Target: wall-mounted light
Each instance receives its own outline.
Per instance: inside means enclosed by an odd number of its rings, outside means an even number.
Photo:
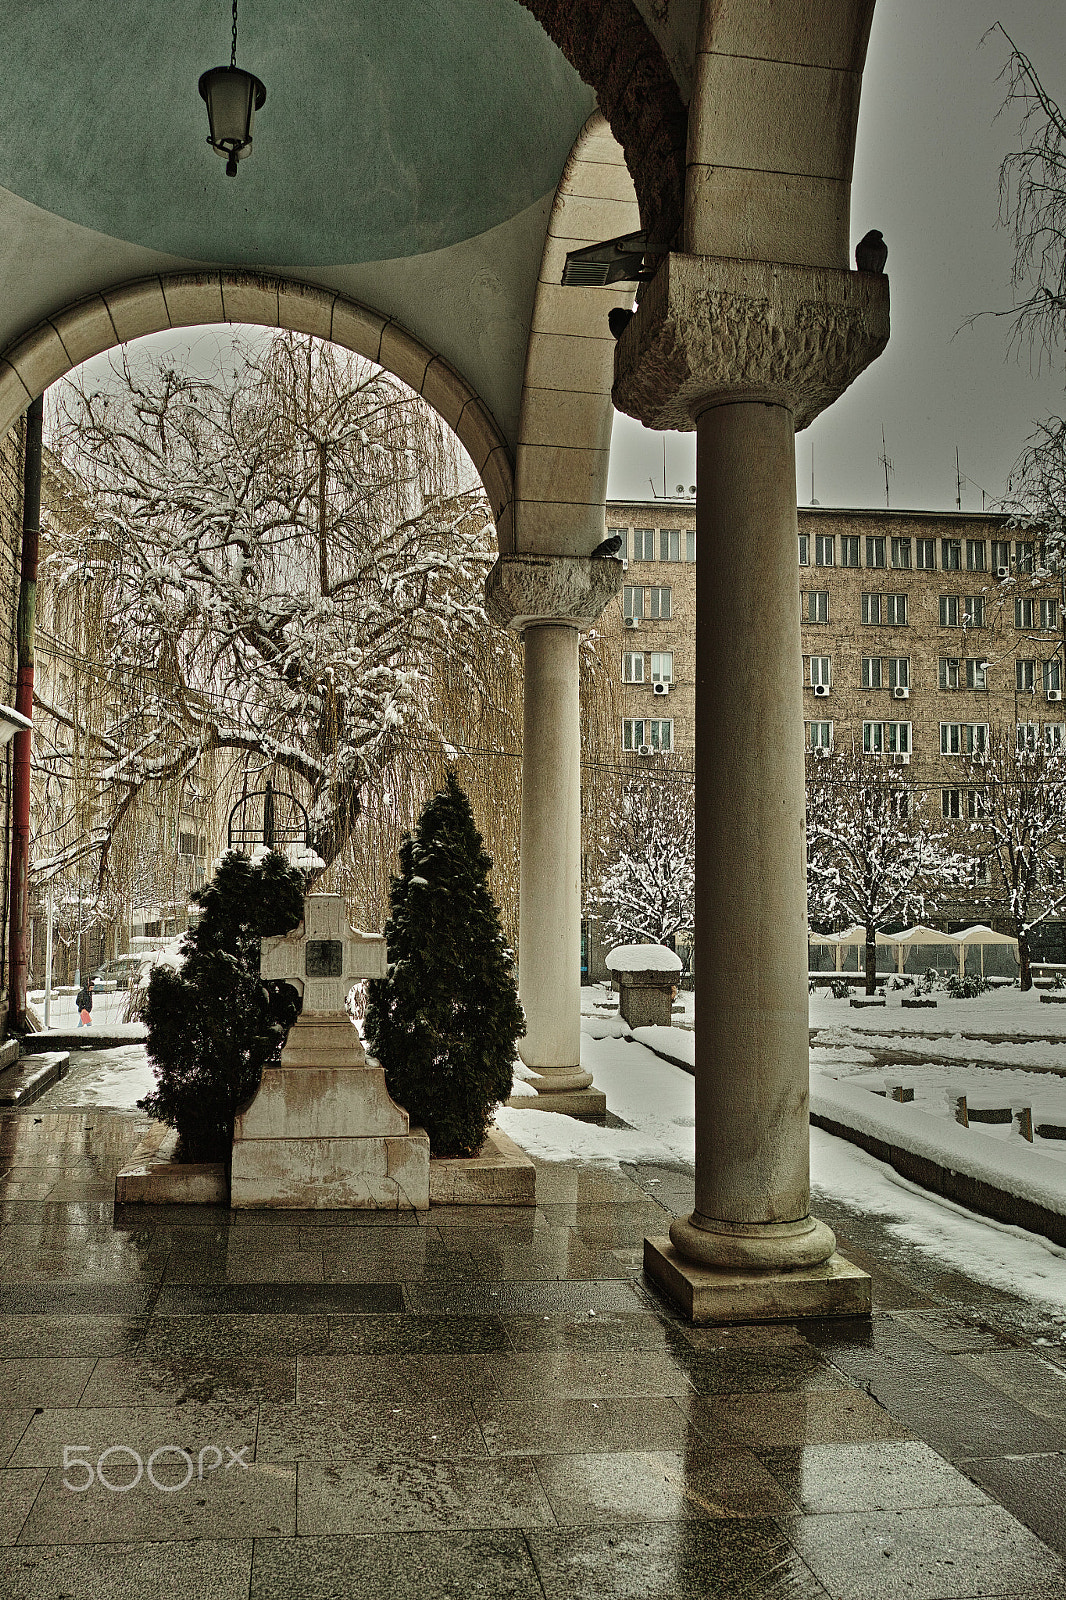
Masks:
[[[198,90],[207,105],[210,127],[208,142],[218,154],[227,160],[226,172],[228,176],[236,176],[238,160],[250,154],[252,143],[252,131],[255,112],[265,103],[266,89],[260,79],[236,66],[237,30],[237,0],[233,0],[231,62],[229,67],[219,67],[205,72],[199,79]]]

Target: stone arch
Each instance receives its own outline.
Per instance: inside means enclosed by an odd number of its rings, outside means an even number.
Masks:
[[[119,344],[162,330],[222,323],[242,323],[309,334],[333,342],[379,364],[419,394],[455,432],[481,478],[495,518],[501,553],[512,549],[514,474],[511,452],[493,416],[463,377],[395,320],[341,294],[282,277],[225,271],[165,274],[127,282],[78,300],[49,317],[0,353],[0,437],[36,397],[78,364]]]

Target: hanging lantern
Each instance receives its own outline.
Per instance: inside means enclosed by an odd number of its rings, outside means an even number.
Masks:
[[[199,78],[198,89],[208,108],[210,131],[208,142],[220,156],[227,160],[226,172],[228,176],[236,176],[238,160],[250,154],[255,111],[264,105],[266,94],[265,86],[256,76],[236,67],[237,21],[237,0],[233,0],[233,13],[231,61],[229,67],[217,67],[206,72]]]

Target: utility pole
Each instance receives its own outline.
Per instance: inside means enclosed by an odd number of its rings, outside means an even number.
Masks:
[[[43,396],[33,400],[27,411],[20,588],[16,623],[17,675],[15,710],[31,720],[33,703],[35,614],[40,525],[41,477],[43,442]],[[28,960],[27,944],[31,777],[30,728],[18,730],[13,739],[12,836],[10,867],[9,968],[10,997],[9,1020],[17,1030],[27,1026],[27,994]]]

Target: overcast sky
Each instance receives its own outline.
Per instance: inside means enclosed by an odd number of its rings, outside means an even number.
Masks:
[[[797,438],[797,492],[801,506],[811,500],[811,445],[815,455],[816,499],[825,506],[885,506],[884,471],[880,463],[882,425],[893,470],[888,478],[893,508],[953,509],[956,500],[955,449],[960,453],[963,509],[981,509],[981,488],[998,497],[1035,421],[1064,408],[1062,359],[1053,371],[1032,372],[1028,356],[1009,356],[1006,321],[989,316],[966,328],[968,317],[1009,306],[1012,254],[1008,234],[998,226],[1000,161],[1017,142],[1018,115],[1008,111],[996,120],[1005,88],[996,79],[1009,53],[1001,36],[980,40],[997,18],[1034,62],[1052,97],[1066,104],[1066,10],[1056,0],[973,0],[878,0],[862,93],[852,205],[853,244],[871,227],[881,227],[888,245],[892,304],[892,336],[886,352],[833,407]],[[662,435],[651,435],[627,418],[615,418],[609,495],[650,497],[649,476],[662,491]],[[695,483],[693,435],[667,434],[667,487]]]

